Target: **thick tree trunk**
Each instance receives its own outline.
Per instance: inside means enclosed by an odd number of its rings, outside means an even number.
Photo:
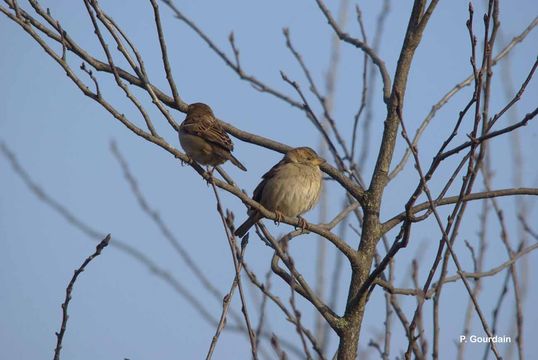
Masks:
[[[361,326],[363,318],[364,312],[364,305],[362,300],[359,305],[360,309],[353,317],[346,327],[340,335],[340,339],[337,356],[337,360],[354,360],[357,358],[358,344]]]
[[[346,321],[346,325],[339,333],[340,340],[337,357],[338,360],[355,360],[357,356],[359,337],[367,299],[367,291],[357,297],[360,289],[367,279],[369,275],[369,270],[371,266],[373,257],[370,253],[372,251],[367,251],[360,262],[360,267],[353,269],[347,303],[344,317]],[[368,223],[373,224],[365,220],[364,226]],[[366,225],[364,229],[369,228]]]

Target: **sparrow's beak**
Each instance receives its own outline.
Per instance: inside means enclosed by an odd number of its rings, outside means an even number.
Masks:
[[[318,157],[316,163],[316,165],[320,165],[326,163],[326,160],[320,157]]]

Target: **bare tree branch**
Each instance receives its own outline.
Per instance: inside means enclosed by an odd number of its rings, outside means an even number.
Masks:
[[[72,298],[72,293],[74,285],[79,276],[86,268],[89,263],[96,257],[100,255],[102,251],[109,244],[111,237],[109,233],[96,247],[95,252],[87,258],[84,261],[79,268],[75,270],[73,275],[69,283],[66,288],[65,295],[65,299],[61,306],[62,310],[62,320],[61,324],[60,331],[56,333],[57,341],[55,350],[54,355],[54,360],[60,360],[60,355],[62,347],[62,342],[67,328],[68,314],[68,309],[69,303]]]

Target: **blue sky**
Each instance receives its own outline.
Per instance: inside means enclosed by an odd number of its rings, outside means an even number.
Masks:
[[[48,193],[94,229],[136,247],[181,281],[214,317],[220,316],[221,306],[192,275],[156,227],[139,208],[109,147],[114,139],[148,200],[222,294],[229,288],[234,275],[229,249],[223,234],[211,188],[191,170],[160,149],[135,136],[93,101],[82,95],[60,69],[27,34],[4,16],[0,16],[0,80],[0,140],[9,146],[29,173]],[[108,248],[84,272],[75,286],[63,351],[64,359],[195,359],[204,357],[215,330],[179,294],[141,265],[115,248]],[[52,357],[65,288],[74,270],[94,249],[95,243],[36,198],[14,173],[4,156],[0,161],[0,358],[37,359]],[[287,26],[321,89],[328,64],[332,33],[314,1],[198,1],[179,1],[175,3],[231,56],[227,37],[233,29],[245,71],[297,99],[295,92],[279,78],[282,69],[307,92],[308,86],[297,64],[285,46],[282,28]],[[319,135],[302,113],[267,94],[261,94],[239,78],[186,26],[173,18],[170,11],[161,3],[162,19],[175,77],[181,96],[187,102],[204,101],[212,106],[216,115],[240,128],[292,145],[318,147]],[[441,1],[429,24],[411,69],[404,113],[408,130],[413,133],[435,102],[470,73],[466,1]],[[125,29],[143,55],[152,83],[167,90],[149,1],[101,1],[101,5]],[[363,54],[343,43],[336,93],[334,116],[347,139],[351,138],[352,118],[359,105]],[[44,1],[65,30],[98,58],[104,58],[81,2]],[[282,156],[235,139],[235,154],[250,170],[245,174],[229,164],[223,166],[242,188],[251,193],[262,174]],[[467,300],[462,283],[447,285],[443,306],[441,344],[444,358],[453,358]],[[432,219],[415,228],[410,246],[400,253],[396,284],[408,286],[409,261],[418,256],[424,273],[440,238]],[[429,164],[433,152],[441,143],[473,91],[467,87],[439,112],[419,144],[423,165]],[[379,53],[393,75],[411,4],[394,0]],[[537,14],[536,1],[501,2],[501,20],[504,44],[524,29]],[[400,211],[419,180],[410,162],[407,167],[386,190],[381,217],[387,219]],[[527,359],[538,357],[538,347],[530,337],[538,332],[538,314],[529,307],[538,296],[533,276],[536,272],[535,253],[524,259],[528,281],[525,317]],[[508,137],[492,141],[495,177],[493,188],[513,187],[511,144]],[[516,88],[526,76],[536,57],[537,30],[511,53],[509,69]],[[537,153],[538,127],[532,123],[518,132],[524,153],[523,186],[538,187],[538,173],[532,155]],[[377,338],[383,329],[384,303],[378,289],[369,303],[360,346],[366,357],[368,340]],[[310,235],[295,239],[290,250],[307,279],[313,282],[318,238]],[[214,353],[217,359],[248,359],[249,343],[245,337],[225,330]],[[133,121],[142,126],[142,119],[107,74],[97,73],[103,94]],[[479,203],[471,204],[456,247],[468,270],[472,266],[463,239],[476,245]],[[261,280],[270,265],[271,251],[253,236],[245,257]],[[514,111],[500,121],[499,128],[536,107],[538,85],[535,78]],[[378,84],[374,95],[371,154],[375,154],[383,129],[384,110]],[[497,224],[491,226],[485,269],[506,260]],[[296,332],[274,306],[269,307],[271,329],[281,337],[299,344]],[[177,137],[144,93],[135,90],[152,116],[160,134],[178,148]],[[485,280],[481,301],[489,320],[503,275]],[[496,68],[490,112],[496,112],[506,104],[500,67]],[[373,36],[379,5],[377,1],[360,2],[370,40]],[[327,183],[329,217],[337,213],[344,194],[335,184]],[[241,201],[221,192],[224,206],[234,211],[238,223],[247,215]],[[516,244],[516,202],[503,199],[506,218]],[[392,355],[396,356],[407,342],[395,318]],[[439,189],[456,162],[450,161],[431,182],[432,189]],[[287,303],[290,291],[280,279],[273,278],[274,291]],[[313,327],[313,308],[300,299],[305,325]],[[482,35],[483,2],[476,2],[475,32]],[[346,266],[337,311],[342,312],[349,274]],[[352,10],[347,21],[347,31],[356,36],[359,32]],[[537,225],[538,211],[528,198],[530,223]],[[514,316],[511,303],[502,310],[503,325]],[[482,355],[483,347],[468,345],[467,355],[473,357]],[[402,305],[410,314],[415,304],[412,298],[401,298]],[[363,173],[368,180],[376,157],[371,155]],[[406,144],[400,139],[393,164],[400,158]],[[345,240],[356,247],[357,237],[349,230]],[[258,297],[250,298],[251,314],[256,314]],[[334,249],[329,246],[328,269],[334,264]],[[68,53],[68,61],[77,70],[80,61]],[[314,222],[318,217],[317,208],[305,216]],[[232,306],[239,315],[241,308],[236,295]],[[480,325],[474,318],[474,333],[481,334]],[[507,326],[498,334],[515,335]],[[279,234],[289,229],[283,224],[274,233]],[[177,122],[185,116],[173,111]],[[463,131],[456,140],[466,140]],[[329,349],[337,347],[334,338]]]

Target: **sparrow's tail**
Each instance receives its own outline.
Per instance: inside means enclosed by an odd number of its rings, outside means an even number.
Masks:
[[[233,164],[239,168],[244,171],[248,171],[247,170],[243,164],[236,158],[231,154],[230,155],[230,159],[229,159]]]
[[[249,230],[253,225],[261,219],[261,216],[257,213],[252,215],[242,224],[239,227],[235,232],[234,234],[240,238],[244,236]]]

